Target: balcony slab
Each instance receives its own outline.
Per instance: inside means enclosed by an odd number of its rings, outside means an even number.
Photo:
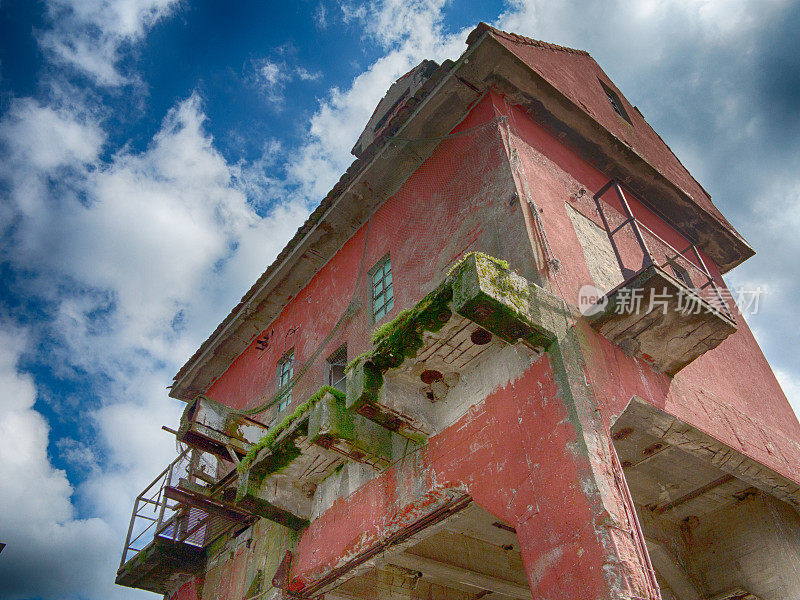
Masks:
[[[737,329],[735,322],[724,313],[658,266],[652,265],[609,292],[587,315],[590,325],[601,334],[618,345],[626,354],[640,358],[651,364],[656,370],[673,375],[708,351],[718,346]]]

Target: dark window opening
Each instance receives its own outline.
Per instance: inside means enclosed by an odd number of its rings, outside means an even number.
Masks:
[[[672,271],[676,278],[689,288],[693,288],[693,283],[687,269],[674,262],[670,262],[670,267]]]
[[[346,344],[342,344],[327,360],[327,379],[326,384],[342,392],[346,392],[346,377],[345,370],[347,363],[347,349]]]
[[[631,123],[630,119],[618,94],[604,83],[601,80],[600,83],[614,111],[629,123]]]
[[[278,414],[288,407],[291,402],[292,396],[292,385],[294,358],[294,349],[288,351],[278,363],[277,374],[277,390],[279,395],[277,412]]]

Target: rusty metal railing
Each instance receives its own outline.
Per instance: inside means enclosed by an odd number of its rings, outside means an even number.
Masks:
[[[238,522],[236,515],[227,514],[210,504],[204,497],[185,490],[186,486],[206,485],[215,481],[216,459],[210,455],[188,447],[175,458],[136,498],[120,563],[120,567],[155,540],[161,540],[203,548]]]
[[[601,188],[593,197],[600,217],[625,280],[654,265],[668,271],[689,290],[734,322],[735,320],[722,291],[715,281],[695,243],[689,240],[679,231],[667,223],[686,243],[686,247],[682,250],[677,249],[636,218],[631,209],[628,199],[621,183],[612,179]],[[642,264],[635,270],[627,268],[615,236],[628,227],[642,254]],[[601,199],[612,187],[615,191],[623,212],[621,222],[612,222],[613,218],[604,208]]]

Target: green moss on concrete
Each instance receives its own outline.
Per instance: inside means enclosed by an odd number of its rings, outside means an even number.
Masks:
[[[360,354],[353,358],[346,366],[344,370],[345,374],[349,373],[356,365],[358,362],[371,356],[371,352],[368,351]]]
[[[378,327],[373,333],[372,340],[374,348],[369,360],[376,368],[382,371],[400,366],[406,358],[414,358],[423,344],[422,334],[426,331],[436,332],[442,328],[452,315],[449,304],[453,294],[449,279],[424,298],[412,308],[402,311],[392,320]]]
[[[475,254],[468,259],[474,268],[462,268],[452,274],[453,306],[458,313],[472,320],[510,344],[521,339],[531,347],[543,350],[548,348],[555,338],[553,320],[558,308],[550,301],[546,292],[535,286],[531,286],[527,280],[513,272],[498,266],[496,262],[482,255]]]
[[[308,441],[324,448],[332,449],[357,461],[363,462],[364,457],[370,457],[369,463],[388,465],[392,460],[393,438],[394,434],[387,429],[347,408],[345,399],[327,394],[310,412]]]
[[[496,258],[481,252],[469,252],[462,257],[462,259],[452,266],[448,272],[448,278],[457,270],[471,257],[477,257],[484,259],[493,263],[502,269],[510,272],[510,266],[508,262],[502,259],[498,259]]]
[[[280,423],[269,430],[265,436],[260,439],[257,443],[253,444],[247,454],[236,467],[237,471],[240,475],[249,470],[261,450],[265,449],[271,450],[279,435],[308,412],[326,393],[330,393],[337,397],[344,399],[344,394],[330,386],[324,386],[319,390],[306,401],[298,406],[292,413],[283,419]]]
[[[528,318],[532,296],[527,281],[510,270],[509,263],[476,251],[467,254],[449,270],[445,281],[413,307],[402,311],[392,320],[376,328],[372,335],[373,351],[354,358],[347,366],[348,379],[347,408],[382,424],[380,410],[366,405],[373,405],[383,384],[383,373],[390,369],[399,367],[407,358],[414,358],[423,346],[425,332],[437,332],[451,319],[454,310],[480,324],[511,344],[521,337],[532,345],[546,347],[549,339],[537,329],[532,327]],[[466,297],[457,299],[453,297],[456,291]],[[479,316],[483,313],[492,315],[488,320]],[[479,310],[484,303],[489,310]],[[467,302],[469,310],[462,312]]]
[[[208,546],[206,551],[209,558],[213,558],[218,554],[225,548],[227,541],[227,537],[225,536],[218,537]]]

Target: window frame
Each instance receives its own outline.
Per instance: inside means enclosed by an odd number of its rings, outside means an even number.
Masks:
[[[375,325],[379,322],[393,309],[394,305],[393,274],[390,255],[389,252],[378,261],[368,273],[369,278],[370,300],[372,320]],[[387,291],[390,296],[389,300],[384,299],[384,301],[376,310],[377,302],[381,297],[386,295]],[[375,277],[378,273],[382,273],[380,279],[376,282]],[[376,287],[381,284],[380,292],[376,295]],[[386,281],[387,276],[389,280],[387,285]],[[385,267],[388,265],[388,273]]]
[[[345,341],[335,351],[330,354],[326,361],[325,385],[330,386],[338,390],[346,393],[346,374],[343,372],[347,364],[347,345]],[[333,366],[340,366],[342,370],[342,376],[335,381],[333,379]],[[343,389],[340,389],[336,384],[344,381]]]
[[[294,376],[294,348],[290,348],[281,358],[277,363],[276,372],[276,383],[277,405],[276,416],[284,410],[291,404],[292,398],[292,386],[290,385]],[[288,369],[284,368],[288,365]]]
[[[630,125],[632,125],[631,120],[619,95],[607,84],[601,80],[598,79],[609,103],[616,114],[625,120]]]
[[[673,260],[669,260],[668,263],[672,272],[673,276],[689,289],[694,289],[695,287],[688,269],[687,269]]]

